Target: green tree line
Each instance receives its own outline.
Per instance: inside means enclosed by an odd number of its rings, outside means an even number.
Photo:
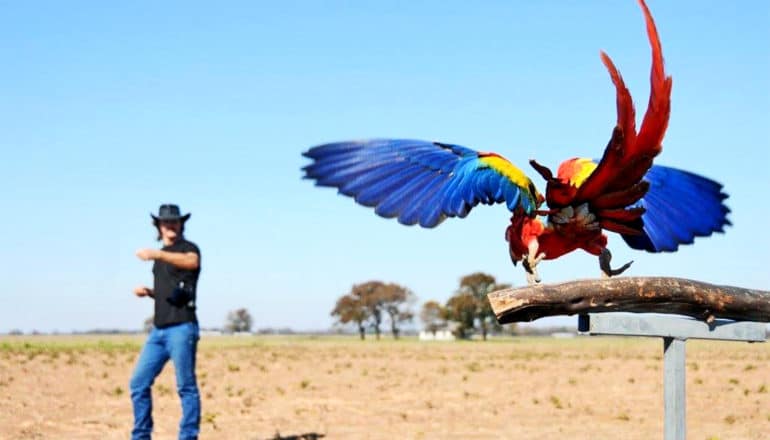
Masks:
[[[367,329],[371,329],[379,340],[381,336],[383,326],[388,322],[392,336],[398,340],[402,324],[413,321],[414,316],[412,306],[416,299],[412,291],[406,287],[393,283],[385,283],[381,281],[370,281],[354,285],[349,292],[338,299],[331,313],[338,324],[355,326],[362,340],[366,338]],[[420,317],[426,331],[434,332],[447,327],[451,322],[454,335],[459,338],[467,338],[477,331],[485,341],[490,332],[501,330],[501,326],[497,323],[487,297],[490,292],[510,287],[510,285],[497,283],[493,276],[482,272],[477,272],[461,278],[458,288],[444,305],[434,300],[424,302],[420,312]]]

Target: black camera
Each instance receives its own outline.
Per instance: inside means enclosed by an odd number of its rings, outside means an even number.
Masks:
[[[180,281],[176,287],[173,290],[170,296],[167,298],[167,302],[176,307],[182,307],[190,304],[194,300],[194,296],[191,288],[187,287],[183,281]]]

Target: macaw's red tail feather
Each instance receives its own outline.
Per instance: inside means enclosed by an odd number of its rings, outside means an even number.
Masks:
[[[645,18],[646,28],[652,52],[651,85],[649,104],[640,128],[636,133],[634,121],[635,117],[631,97],[620,75],[609,57],[605,53],[601,54],[602,61],[608,70],[616,90],[617,112],[617,123],[610,141],[601,160],[592,174],[579,189],[574,198],[573,203],[591,202],[603,194],[626,190],[640,181],[651,166],[653,159],[661,152],[661,145],[668,123],[670,111],[670,97],[672,81],[665,73],[661,45],[655,24],[644,0],[638,0]]]
[[[661,144],[668,125],[670,112],[670,97],[672,85],[672,78],[665,75],[662,49],[656,26],[649,10],[644,0],[638,0],[644,13],[648,37],[652,49],[651,86],[651,92],[647,110],[638,134],[636,151],[647,151],[656,156],[661,150]]]
[[[603,63],[607,69],[616,88],[617,126],[621,129],[625,145],[632,145],[636,139],[635,118],[635,111],[632,98],[629,91],[625,85],[624,81],[611,59],[605,52],[601,51],[600,56]]]

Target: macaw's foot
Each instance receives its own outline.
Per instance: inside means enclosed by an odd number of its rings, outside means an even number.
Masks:
[[[633,260],[616,269],[612,269],[610,265],[611,260],[612,256],[610,252],[607,248],[603,248],[599,256],[599,261],[600,267],[603,277],[607,278],[621,274],[631,266],[633,262]]]
[[[542,259],[546,257],[544,253],[541,253],[535,257],[531,257],[535,254],[525,254],[522,260],[522,264],[526,272],[527,283],[530,285],[540,283],[541,279],[539,275],[537,270],[537,266]]]

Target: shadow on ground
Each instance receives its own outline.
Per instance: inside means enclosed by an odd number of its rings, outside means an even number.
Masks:
[[[293,435],[283,435],[277,432],[274,436],[263,440],[317,440],[326,436],[323,434],[312,432],[308,433],[299,434]]]

